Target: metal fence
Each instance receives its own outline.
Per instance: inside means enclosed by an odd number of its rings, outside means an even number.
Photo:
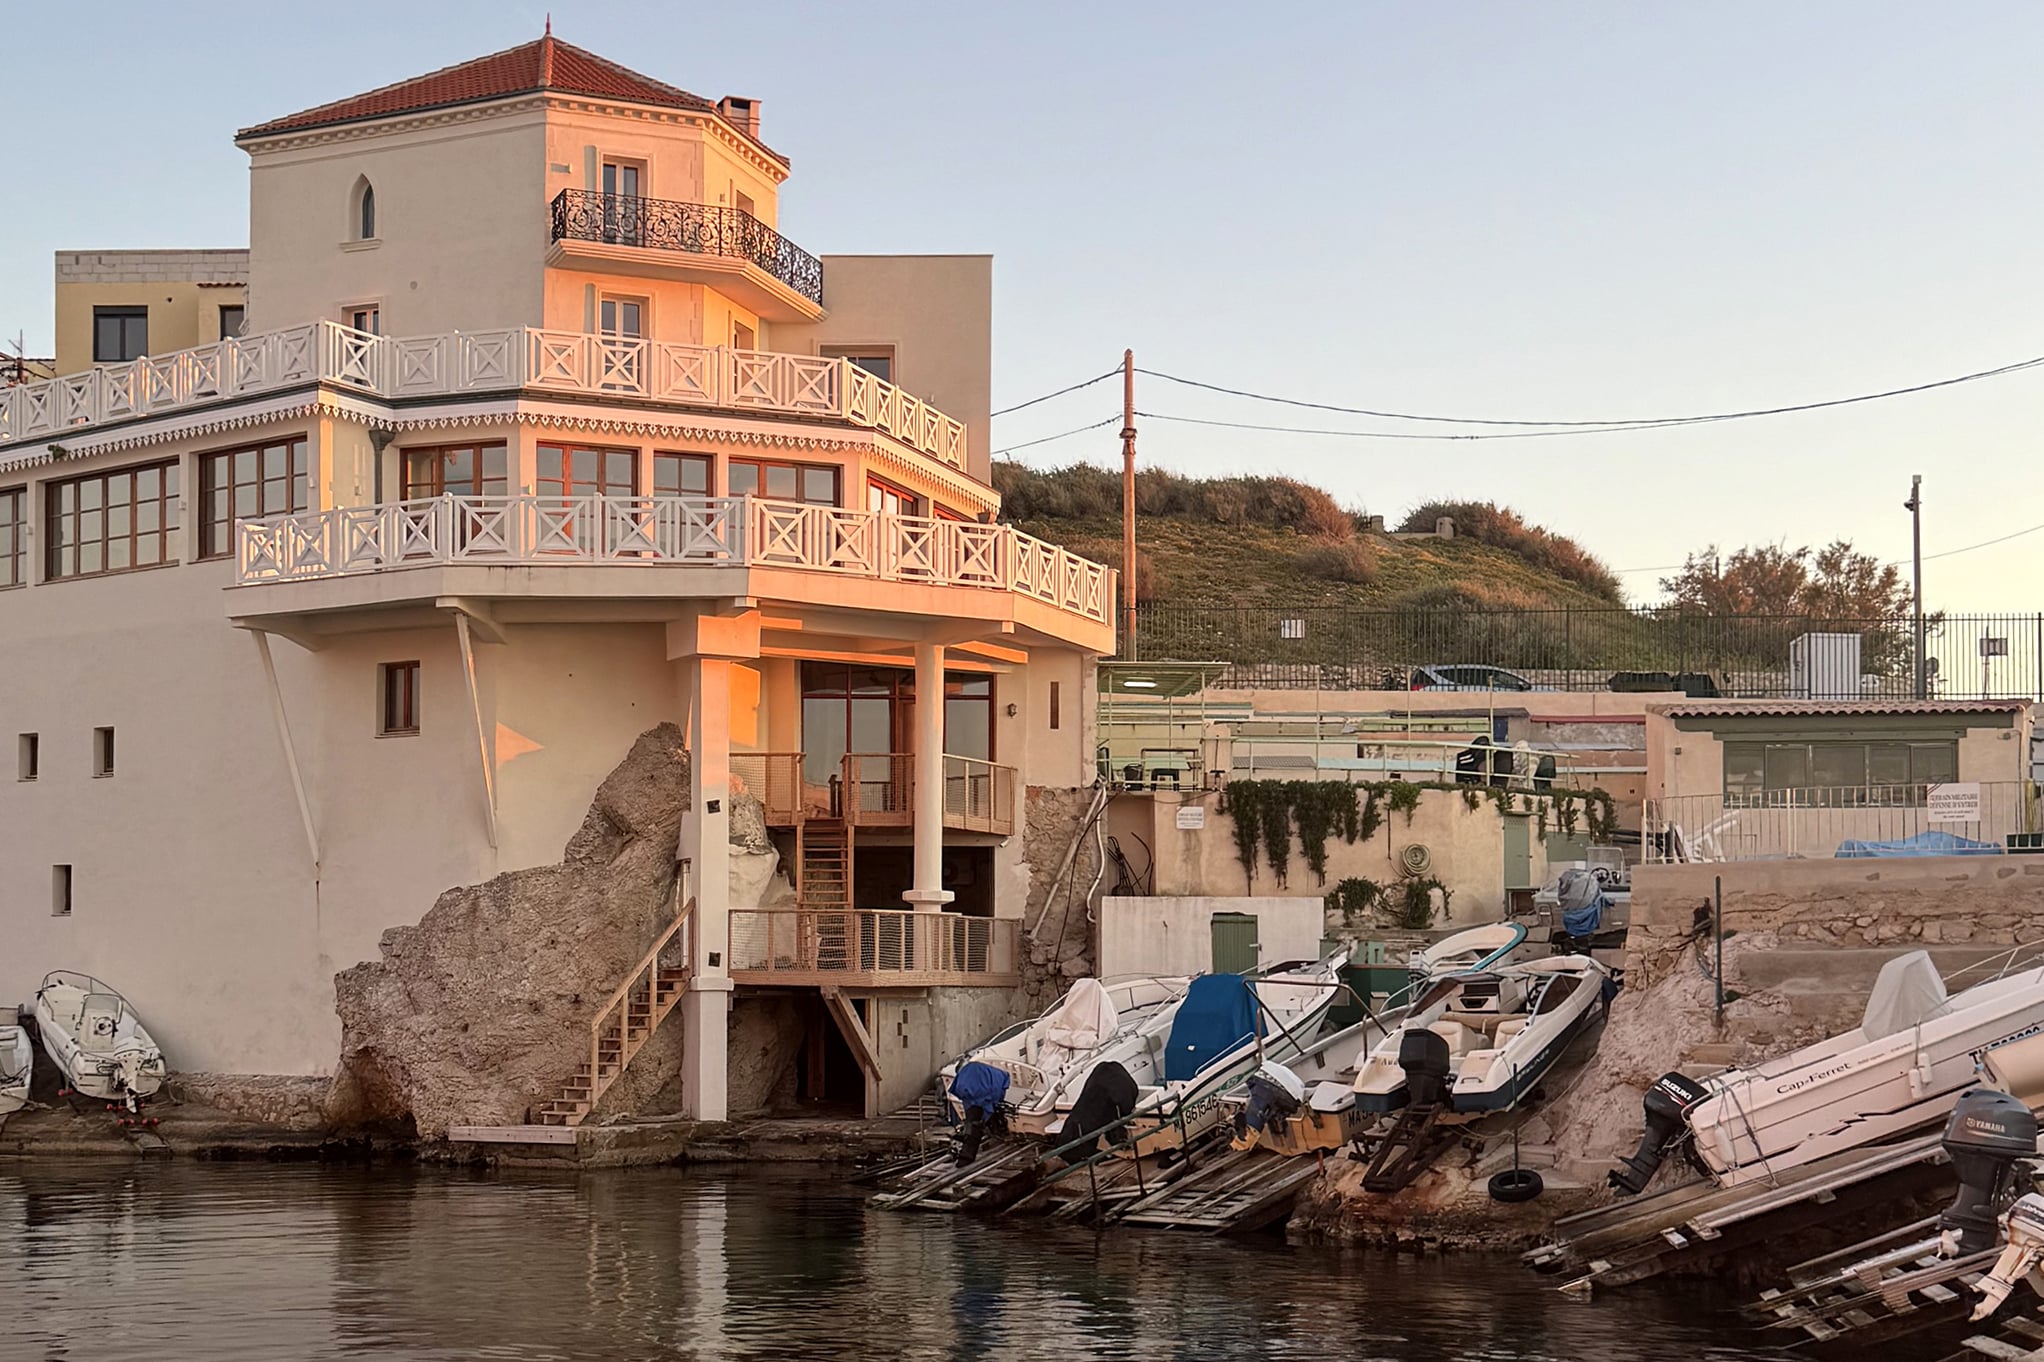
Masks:
[[[1138,608],[1135,636],[1124,656],[1231,663],[1215,685],[1231,689],[1401,689],[1428,681],[1419,669],[1459,668],[1452,680],[1473,690],[1499,689],[1684,691],[1694,696],[1833,699],[1905,699],[1917,693],[1912,628],[1908,618],[1830,619],[1808,616],[1721,616],[1652,608],[1521,610],[1367,610],[1323,606],[1295,608],[1151,605]],[[1926,622],[1924,651],[1930,699],[2044,698],[2044,613],[1936,615]],[[1480,678],[1484,668],[1508,671],[1518,678]]]
[[[1934,850],[1984,854],[2029,850],[2041,827],[2037,784],[2011,781],[1949,786],[1810,787],[1772,791],[1754,797],[1702,794],[1647,800],[1643,828],[1643,858],[1650,863],[1822,858],[1870,854],[1852,843],[1893,843],[1928,833],[1951,834]],[[1940,789],[1957,795],[1957,803],[1933,797]]]

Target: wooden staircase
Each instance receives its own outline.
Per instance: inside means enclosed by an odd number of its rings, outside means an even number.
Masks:
[[[688,930],[695,912],[695,899],[690,899],[609,999],[599,1009],[590,1025],[590,1057],[563,1086],[561,1097],[539,1111],[541,1125],[573,1127],[579,1125],[679,1003],[690,975],[693,946]],[[673,957],[673,963],[663,961],[663,955]]]
[[[852,896],[853,848],[850,828],[841,820],[806,819],[797,825],[797,902],[800,909],[816,911],[837,911],[850,909]]]

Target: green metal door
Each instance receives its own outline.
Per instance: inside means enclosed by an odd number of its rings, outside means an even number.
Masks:
[[[1503,860],[1504,887],[1507,891],[1532,889],[1531,852],[1531,819],[1529,815],[1513,814],[1504,817]]]
[[[1254,969],[1258,962],[1258,920],[1254,915],[1235,913],[1217,913],[1211,917],[1212,970],[1217,973],[1243,973]]]

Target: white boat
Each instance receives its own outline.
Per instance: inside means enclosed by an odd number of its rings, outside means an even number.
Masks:
[[[956,1118],[964,1116],[961,1103],[951,1092],[951,1081],[964,1064],[974,1062],[990,1065],[1008,1075],[1009,1085],[1002,1109],[1011,1130],[1040,1135],[1070,1107],[1099,1053],[1131,1037],[1161,1011],[1175,1005],[1184,994],[1189,980],[1182,976],[1123,976],[1108,979],[1080,978],[1057,1004],[1037,1017],[1007,1028],[940,1071],[941,1088]]]
[[[2044,1072],[2034,1063],[2009,1062],[2044,1030],[2044,968],[2026,969],[1947,995],[1946,984],[1926,952],[1916,951],[1887,962],[1876,980],[1860,1027],[1752,1068],[1733,1068],[1699,1081],[1674,1072],[1658,1080],[1646,1097],[1647,1129],[1640,1150],[1610,1175],[1613,1186],[1624,1192],[1642,1191],[1670,1148],[1687,1142],[1693,1161],[1721,1185],[1733,1188],[1841,1152],[1887,1140],[1944,1119],[1984,1068],[2032,1089],[2011,1094],[2034,1104],[2044,1099]]]
[[[1379,1042],[1358,1068],[1353,1085],[1353,1103],[1360,1114],[1386,1117],[1404,1109],[1411,1099],[1411,1079],[1419,1072],[1445,1095],[1444,1119],[1468,1119],[1510,1108],[1539,1081],[1573,1040],[1602,1013],[1609,971],[1587,956],[1569,955],[1438,977],[1415,1001],[1400,1026]]]
[[[1127,1153],[1143,1155],[1159,1151],[1211,1126],[1221,1115],[1221,1099],[1263,1064],[1286,1064],[1312,1048],[1328,1012],[1345,988],[1340,976],[1348,954],[1341,949],[1315,962],[1288,962],[1246,975],[1216,974],[1195,977],[1181,1002],[1142,1029],[1137,1038],[1141,1048],[1122,1056],[1102,1055],[1100,1062],[1121,1062],[1137,1085]]]
[[[25,1028],[18,1025],[0,1026],[0,1118],[20,1109],[28,1102],[33,1065],[33,1047]],[[13,1016],[13,1009],[7,1009],[7,1015]]]
[[[131,1111],[161,1087],[165,1074],[164,1057],[127,1001],[111,987],[90,976],[68,971],[55,971],[47,975],[36,995],[34,1010],[40,1044],[66,1078],[68,1088],[85,1097],[123,1102]]]

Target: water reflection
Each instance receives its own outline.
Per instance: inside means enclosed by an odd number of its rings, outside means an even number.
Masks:
[[[815,1173],[773,1168],[720,1176],[667,1170],[561,1177],[260,1166],[27,1164],[0,1167],[0,1319],[0,1358],[317,1359],[368,1356],[415,1359],[1025,1359],[1351,1358],[1403,1362],[1758,1358],[1766,1355],[1696,1293],[1640,1292],[1586,1306],[1565,1299],[1510,1260],[1434,1260],[1289,1249],[1274,1238],[1241,1242],[1152,1233],[1087,1231],[869,1211],[858,1195]]]

